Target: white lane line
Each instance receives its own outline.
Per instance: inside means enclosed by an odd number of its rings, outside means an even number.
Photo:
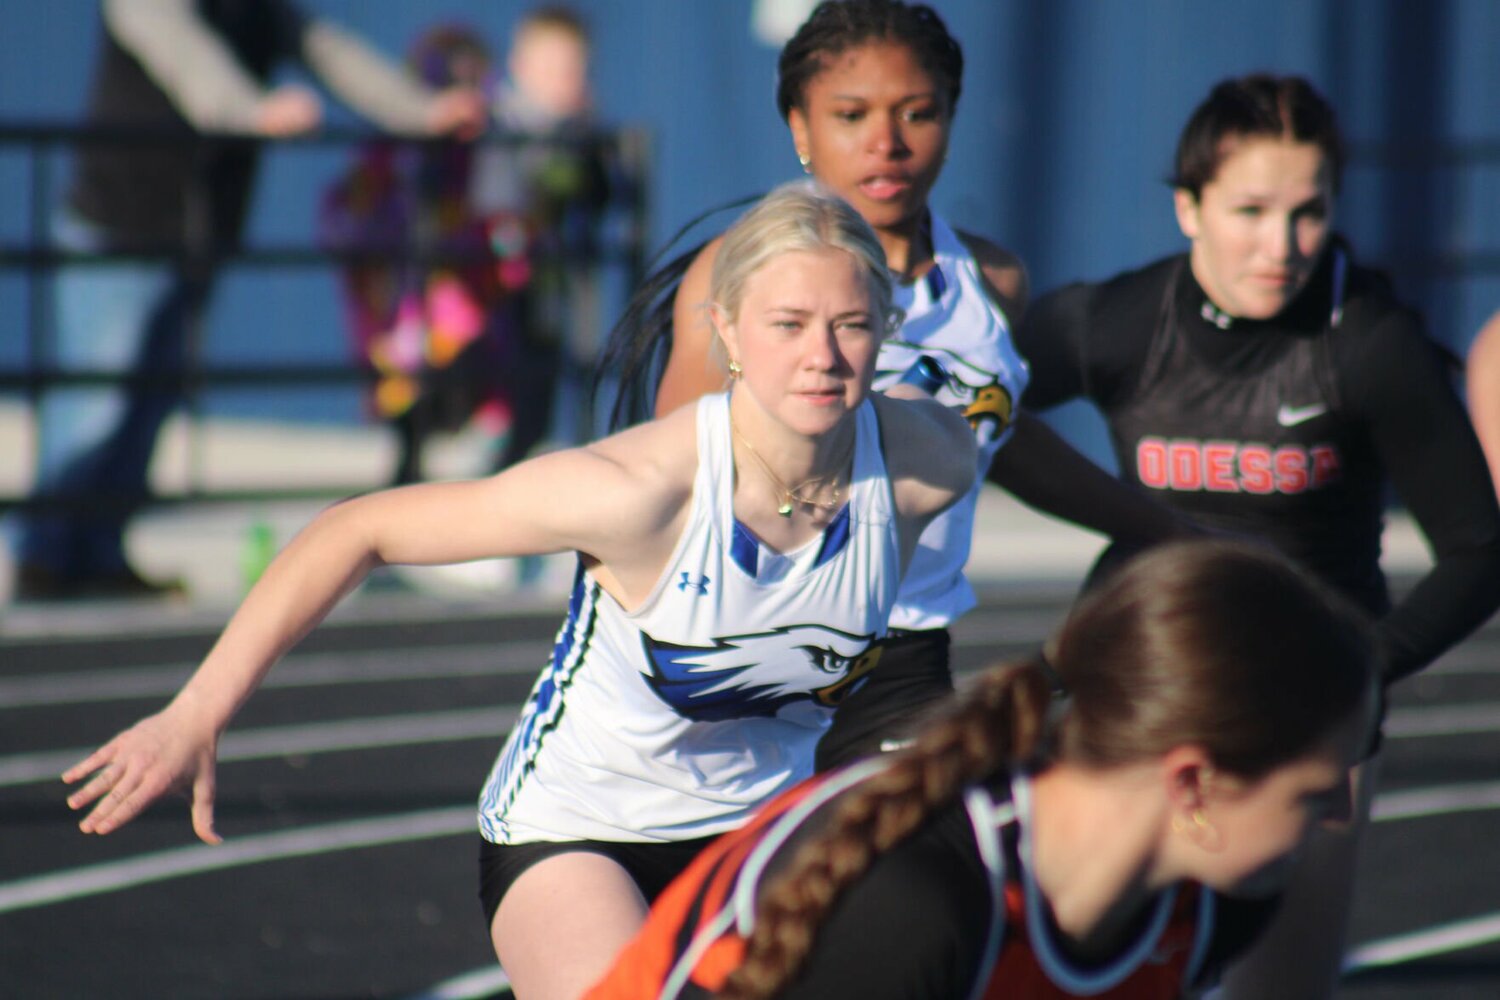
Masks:
[[[386,748],[395,746],[491,738],[498,745],[514,724],[521,708],[515,705],[492,705],[476,708],[433,713],[329,721],[295,726],[273,727],[227,733],[220,744],[218,760],[222,763],[264,759],[300,754]],[[0,758],[0,788],[58,779],[63,770],[92,752],[92,746]]]
[[[1500,912],[1437,926],[1423,931],[1399,935],[1373,941],[1353,949],[1345,958],[1344,970],[1346,974],[1364,969],[1392,965],[1479,946],[1500,940]]]
[[[1344,970],[1347,974],[1370,968],[1393,965],[1486,944],[1500,939],[1500,912],[1377,940],[1356,947],[1345,957]],[[1500,808],[1500,781],[1389,792],[1378,795],[1372,807],[1372,821],[1381,822],[1429,817],[1442,814]]]
[[[1414,819],[1447,814],[1500,808],[1500,781],[1419,788],[1378,794],[1372,806],[1371,818],[1375,822]]]
[[[269,758],[300,753],[332,752],[505,736],[519,714],[519,705],[495,705],[487,707],[412,715],[365,718],[227,733],[220,747],[220,762],[229,762]],[[1489,705],[1450,709],[1410,709],[1393,711],[1387,719],[1387,738],[1395,738],[1500,731],[1500,706]],[[0,757],[0,788],[52,780],[93,749],[89,747]],[[1466,808],[1491,808],[1486,804]]]
[[[475,807],[464,806],[430,810],[416,813],[366,819],[235,838],[216,846],[202,844],[157,852],[119,861],[78,868],[0,884],[0,913],[63,902],[180,877],[277,860],[468,833],[478,836]]]
[[[538,672],[550,654],[551,642],[537,640],[468,645],[407,647],[355,652],[291,655],[262,683],[265,688],[292,688],[349,683],[367,683],[496,675],[529,675]],[[138,668],[121,668],[0,678],[0,709],[103,702],[174,695],[197,664],[177,664]],[[963,626],[954,634],[954,648],[970,649],[1001,643],[1029,642],[1050,632],[1056,616],[1040,613],[1014,613],[1001,622],[989,621]],[[1495,666],[1438,665],[1425,672],[1422,676],[1494,673]],[[1487,710],[1500,714],[1500,705],[1491,703]],[[1472,706],[1471,712],[1482,713],[1487,706]],[[1437,711],[1441,709],[1407,709],[1403,712]]]
[[[473,807],[464,806],[393,817],[382,817],[237,838],[218,846],[196,845],[109,863],[0,884],[0,913],[57,903],[189,875],[281,859],[459,834],[475,829]],[[1500,913],[1373,941],[1353,950],[1346,961],[1346,971],[1403,962],[1500,940]],[[1492,808],[1500,804],[1500,782],[1391,793],[1378,797],[1373,810],[1377,822],[1469,809]],[[439,984],[420,996],[420,1000],[460,1000],[485,996],[509,984],[499,967],[475,971]],[[268,743],[274,740],[272,729],[256,734]]]
[[[551,652],[551,643],[536,641],[506,643],[385,649],[368,651],[290,656],[267,677],[261,688],[294,688],[333,684],[382,682],[497,675],[533,675],[539,673]],[[112,669],[0,678],[0,707],[11,708],[94,703],[138,698],[165,697],[174,694],[195,668],[196,663],[137,668]]]
[[[489,997],[510,986],[508,976],[497,965],[477,969],[446,980],[427,989],[420,993],[412,995],[405,1000],[479,1000]]]
[[[1389,712],[1383,730],[1386,738],[1398,739],[1437,736],[1449,736],[1500,731],[1500,702],[1487,702],[1472,704],[1397,709]]]

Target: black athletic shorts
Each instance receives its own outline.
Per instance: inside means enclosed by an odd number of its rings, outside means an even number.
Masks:
[[[951,638],[947,629],[911,631],[894,631],[879,643],[882,655],[864,683],[837,706],[829,729],[820,740],[816,750],[815,767],[818,773],[883,751],[882,744],[890,741],[889,749],[909,735],[911,726],[925,711],[954,691],[950,663]]]
[[[504,895],[524,871],[548,857],[569,852],[588,852],[600,854],[617,862],[629,873],[649,904],[714,838],[708,837],[678,842],[629,843],[592,841],[536,842],[513,845],[496,844],[481,837],[479,856],[479,895],[488,928],[493,924],[494,916]]]

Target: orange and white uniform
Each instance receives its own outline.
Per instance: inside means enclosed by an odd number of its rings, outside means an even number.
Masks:
[[[1069,957],[1029,869],[1029,784],[1023,774],[983,787],[975,787],[878,860],[836,903],[825,919],[805,969],[780,997],[954,998],[1032,1000],[1085,996],[1125,1000],[1167,1000],[1212,983],[1240,927],[1218,919],[1224,900],[1194,883],[1162,891],[1125,946],[1103,961],[1086,965]],[[806,834],[819,828],[842,795],[887,765],[877,758],[802,785],[772,803],[747,826],[714,842],[658,899],[643,930],[587,996],[588,1000],[707,998],[717,991],[742,959],[760,889],[796,851]]]

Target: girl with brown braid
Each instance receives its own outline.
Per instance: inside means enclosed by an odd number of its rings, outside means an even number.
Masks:
[[[1377,650],[1364,617],[1332,592],[1270,551],[1229,541],[1168,544],[1129,563],[1079,604],[1039,659],[989,670],[901,751],[816,778],[777,800],[743,829],[714,843],[659,899],[643,931],[587,996],[596,1000],[635,997],[929,998],[1178,997],[1206,987],[1257,932],[1260,909],[1235,900],[1275,894],[1314,826],[1350,815],[1350,770],[1374,729]]]

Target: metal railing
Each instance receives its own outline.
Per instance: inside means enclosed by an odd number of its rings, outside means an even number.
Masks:
[[[459,252],[429,246],[415,230],[398,242],[334,247],[312,238],[314,220],[309,219],[309,241],[228,246],[211,242],[208,226],[194,224],[194,214],[206,219],[207,190],[187,190],[188,236],[175,244],[96,253],[71,252],[52,239],[53,216],[60,207],[56,162],[59,153],[94,144],[127,147],[167,145],[213,147],[335,147],[354,152],[375,142],[399,146],[433,146],[449,140],[406,139],[354,129],[327,129],[309,137],[271,142],[252,138],[186,135],[180,132],[42,124],[0,123],[0,153],[21,148],[29,170],[23,240],[0,240],[0,273],[19,272],[25,276],[25,359],[19,367],[0,364],[0,394],[24,395],[31,415],[33,454],[40,445],[39,405],[45,391],[60,386],[114,385],[169,390],[180,394],[189,436],[187,486],[179,491],[150,495],[150,504],[320,498],[346,495],[381,485],[375,482],[305,485],[269,480],[256,489],[214,489],[205,483],[200,444],[204,419],[202,395],[209,388],[279,389],[370,384],[379,376],[372,368],[353,363],[306,363],[210,364],[202,361],[203,305],[190,313],[187,346],[179,368],[166,372],[65,369],[52,362],[51,278],[59,268],[98,266],[128,260],[164,261],[218,271],[237,269],[314,270],[383,263],[418,268],[493,262],[493,258],[477,251]],[[584,254],[561,255],[551,262],[573,267],[617,267],[623,269],[625,287],[634,288],[643,272],[648,218],[649,141],[642,130],[621,128],[558,140],[514,134],[491,134],[476,140],[476,145],[515,148],[564,146],[602,157],[612,166],[608,211],[614,220]],[[138,505],[141,499],[0,494],[0,508]]]

